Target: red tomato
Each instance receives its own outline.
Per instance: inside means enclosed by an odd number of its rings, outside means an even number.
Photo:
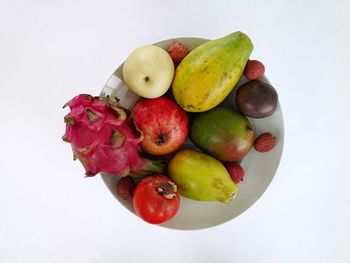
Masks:
[[[176,185],[167,177],[163,175],[152,175],[154,176],[149,176],[141,180],[134,191],[133,204],[136,213],[144,220],[149,223],[153,224],[157,224],[162,223],[174,217],[177,212],[179,208],[180,202],[180,198],[177,189]]]

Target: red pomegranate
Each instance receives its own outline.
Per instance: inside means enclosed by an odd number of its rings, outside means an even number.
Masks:
[[[140,143],[141,149],[150,154],[158,156],[164,155],[172,153],[181,147],[184,143],[188,135],[189,125],[187,114],[177,103],[168,97],[163,96],[155,99],[142,99],[133,107],[133,120],[135,125],[143,134],[144,138]]]

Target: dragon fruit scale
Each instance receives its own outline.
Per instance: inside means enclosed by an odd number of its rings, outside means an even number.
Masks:
[[[66,125],[66,130],[65,135],[61,138],[66,142],[71,143],[74,159],[79,159],[86,171],[86,176],[93,176],[100,172],[111,175],[122,176],[143,176],[156,173],[165,173],[166,165],[164,161],[151,160],[140,156],[138,143],[143,139],[142,133],[133,129],[130,125],[130,117],[124,109],[119,107],[117,99],[112,101],[109,97],[103,98],[96,97],[86,94],[79,94],[63,106],[69,106],[71,111],[64,117]]]

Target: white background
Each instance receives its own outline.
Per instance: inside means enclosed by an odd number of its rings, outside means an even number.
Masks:
[[[0,0],[0,147],[0,262],[205,262],[279,262],[350,262],[350,220],[349,115],[350,93],[349,77],[350,61],[350,2],[346,0],[328,1],[241,1],[168,1],[164,0],[132,1],[32,1]],[[144,223],[119,204],[108,191],[100,177],[84,179],[81,164],[72,161],[70,146],[60,141],[64,131],[63,116],[68,112],[60,107],[69,99],[78,93],[98,94],[109,76],[134,48],[164,39],[185,36],[217,38],[240,29],[250,36],[256,46],[252,56],[265,62],[267,75],[278,91],[284,115],[286,132],[284,153],[276,177],[262,198],[241,216],[223,225],[200,231],[175,231]]]

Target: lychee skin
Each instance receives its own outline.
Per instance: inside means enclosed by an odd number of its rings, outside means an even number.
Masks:
[[[225,166],[230,175],[231,179],[237,184],[242,181],[243,181],[244,174],[244,170],[243,169],[238,163],[234,162],[229,162],[225,164]]]
[[[256,151],[264,153],[269,151],[273,149],[275,147],[277,140],[277,139],[272,133],[266,132],[257,137],[254,143],[254,147]]]
[[[258,79],[265,74],[265,67],[262,62],[261,62],[257,60],[249,60],[247,63],[243,73],[245,77],[249,80],[254,80]]]
[[[167,50],[174,63],[174,64],[178,64],[182,61],[184,57],[188,55],[189,52],[187,48],[183,45],[181,43],[175,42]]]
[[[133,195],[134,190],[136,186],[135,181],[129,176],[125,176],[127,177],[122,177],[118,182],[116,186],[116,191],[119,197],[125,200],[131,199]]]

